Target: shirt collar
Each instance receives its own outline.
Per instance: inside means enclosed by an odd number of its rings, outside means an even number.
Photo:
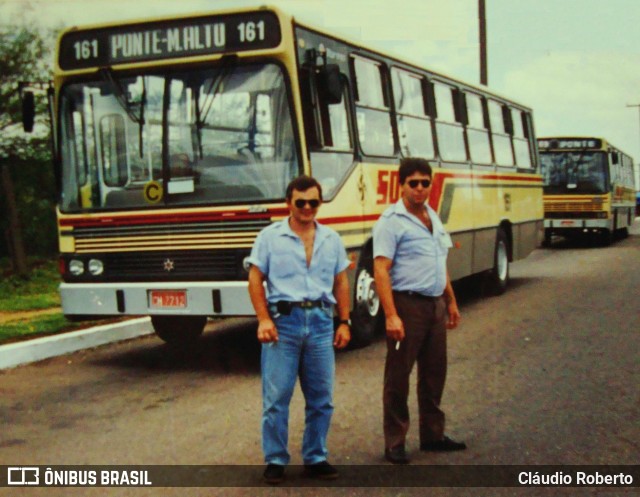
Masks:
[[[289,216],[281,221],[280,231],[280,235],[288,236],[295,238],[300,238],[291,228],[289,222],[290,216]],[[327,233],[324,226],[314,219],[314,223],[316,228],[316,239],[324,238]]]
[[[398,214],[410,215],[410,214],[407,209],[402,197],[395,203],[394,208],[394,212]],[[424,205],[429,213],[436,212],[429,206],[428,202],[426,202],[422,205]]]
[[[394,205],[393,209],[393,213],[399,215],[404,216],[421,227],[427,229],[418,218],[414,215],[410,214],[405,205],[401,197]],[[434,226],[440,226],[440,222],[436,212],[429,206],[427,202],[425,202],[424,205],[431,220]]]

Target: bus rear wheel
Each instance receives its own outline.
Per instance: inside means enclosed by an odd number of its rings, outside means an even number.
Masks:
[[[151,320],[154,330],[158,337],[168,344],[174,346],[187,346],[196,342],[203,332],[207,320],[206,316],[151,316]]]
[[[488,288],[491,294],[496,295],[501,295],[506,291],[509,279],[509,243],[506,235],[503,229],[499,227],[496,236],[494,255],[494,266],[488,273],[487,278]]]
[[[371,271],[365,267],[361,267],[358,271],[356,276],[354,306],[352,314],[352,338],[350,346],[353,348],[362,347],[369,345],[379,330],[382,322],[382,314],[380,301],[377,293],[374,279]]]

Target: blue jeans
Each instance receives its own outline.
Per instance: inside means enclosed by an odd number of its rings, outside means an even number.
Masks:
[[[335,370],[335,355],[333,347],[333,315],[331,307],[306,309],[294,308],[289,316],[280,315],[272,305],[270,309],[279,335],[279,341],[262,345],[261,369],[263,398],[262,441],[266,464],[287,465],[291,459],[288,450],[288,432],[289,406],[298,376],[305,401],[305,427],[302,450],[303,464],[315,464],[327,460],[326,441],[333,409],[332,401]]]

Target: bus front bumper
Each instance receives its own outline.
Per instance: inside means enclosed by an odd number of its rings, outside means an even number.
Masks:
[[[251,316],[255,315],[249,296],[247,282],[236,281],[232,282],[191,282],[187,284],[183,282],[157,283],[148,282],[136,283],[62,283],[59,287],[62,303],[63,315],[72,316],[159,315],[212,316]]]
[[[544,219],[544,225],[545,229],[554,231],[555,232],[560,232],[564,230],[584,230],[588,231],[593,230],[612,230],[612,223],[610,219]]]

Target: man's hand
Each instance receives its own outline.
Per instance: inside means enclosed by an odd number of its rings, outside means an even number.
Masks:
[[[334,347],[338,349],[342,349],[346,347],[350,341],[351,337],[350,328],[347,324],[340,324],[336,331],[334,342]]]
[[[446,329],[453,329],[457,327],[461,319],[461,316],[456,302],[454,301],[449,303],[447,307],[448,311],[448,320],[446,324]]]
[[[277,342],[279,338],[278,337],[278,333],[276,327],[274,323],[271,319],[263,319],[265,320],[260,320],[258,324],[257,335],[259,342],[264,343]]]
[[[397,315],[391,315],[386,318],[386,333],[389,338],[396,341],[402,341],[405,337],[405,332],[403,323],[399,316]]]

